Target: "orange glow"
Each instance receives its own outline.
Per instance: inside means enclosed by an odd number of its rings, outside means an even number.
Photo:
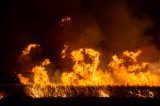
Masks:
[[[0,100],[6,98],[7,96],[8,95],[4,92],[0,91]]]
[[[108,64],[108,66],[112,71],[113,76],[116,77],[116,81],[115,81],[118,85],[122,85],[139,86],[158,86],[160,85],[159,80],[160,80],[158,76],[151,73],[151,70],[149,70],[148,71],[147,66],[149,63],[143,62],[137,62],[137,58],[140,54],[141,52],[139,49],[138,51],[134,53],[135,52],[129,52],[127,51],[123,52],[123,56],[126,56],[127,58],[124,57],[118,58],[119,57],[115,55],[112,57],[112,61]],[[114,80],[113,77],[112,79]]]
[[[41,46],[37,44],[30,44],[23,50],[21,55],[24,56],[26,56],[30,53],[31,49],[36,48]]]
[[[43,59],[45,60],[41,62],[40,65],[37,65],[33,67],[30,71],[32,74],[33,72],[33,79],[28,79],[30,78],[25,77],[21,74],[18,74],[17,76],[20,80],[21,83],[26,85],[30,84],[34,86],[40,86],[42,88],[48,85],[55,85],[50,83],[52,82],[49,81],[49,77],[47,73],[47,69],[46,71],[45,66],[49,65],[50,64],[50,60],[48,59]],[[40,48],[40,45],[36,44],[29,44],[22,52],[21,56],[25,56],[29,55],[31,51],[33,48],[38,48],[36,47]]]
[[[63,26],[67,23],[71,23],[72,19],[70,18],[72,17],[66,16],[62,18],[59,23],[60,23],[60,26]]]
[[[66,56],[66,52],[68,48],[68,44],[67,46],[65,43],[64,48],[61,53],[62,56],[60,57],[64,59]]]
[[[41,64],[42,65],[40,65],[33,67],[31,71],[34,75],[33,79],[34,83],[33,81],[34,85],[41,85],[39,86],[44,87],[48,85],[52,85],[51,84],[49,80],[49,77],[46,70],[45,71],[45,66],[50,64],[50,63],[49,59],[45,59]]]
[[[110,97],[110,95],[108,93],[101,90],[99,92],[99,97]]]
[[[21,75],[23,74],[18,74],[18,76],[17,76],[20,80],[21,83],[25,84],[29,84],[29,79],[23,76]]]
[[[22,74],[18,74],[18,78],[19,78],[21,83],[26,85],[30,84],[34,86],[41,86],[39,87],[44,88],[44,87],[49,85],[52,86],[50,85],[54,86],[54,83],[51,83],[49,79],[49,77],[45,68],[45,66],[49,65],[50,63],[49,59],[45,59],[41,64],[36,66],[31,69],[31,73],[33,73],[33,79],[25,78],[27,77],[22,76]]]
[[[63,85],[67,85],[82,86],[99,85],[103,85],[103,82],[105,79],[103,75],[104,74],[103,71],[99,70],[98,71],[98,66],[100,62],[99,57],[100,57],[100,53],[96,51],[93,49],[88,48],[86,49],[80,48],[82,49],[75,50],[71,52],[71,57],[75,63],[73,67],[72,66],[73,72],[67,73],[62,73],[61,79],[63,84]],[[84,57],[84,53],[91,59],[89,63],[85,63]],[[107,78],[107,74],[105,77]]]

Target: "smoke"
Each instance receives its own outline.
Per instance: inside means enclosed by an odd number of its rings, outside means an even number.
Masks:
[[[71,37],[70,36],[71,40],[70,38],[71,41],[69,41],[74,43],[72,44],[76,44],[76,45],[81,47],[88,46],[96,46],[96,45],[98,46],[103,39],[103,37],[102,33],[103,33],[98,23],[94,17],[95,16],[91,15],[89,13],[85,16],[82,16],[83,14],[80,15],[75,17],[75,20],[72,21],[76,23],[73,24],[72,34],[70,35]]]
[[[62,47],[64,43],[69,42],[74,48],[83,47],[92,47],[96,48],[101,49],[105,52],[111,52],[115,53],[124,51],[125,50],[132,50],[152,45],[152,43],[151,43],[153,39],[152,37],[145,33],[148,29],[154,26],[154,24],[151,19],[147,15],[143,14],[135,14],[133,8],[123,0],[118,1],[114,0],[114,2],[112,1],[107,1],[109,2],[104,1],[100,2],[97,1],[89,2],[87,6],[83,6],[83,8],[87,11],[81,10],[80,10],[76,13],[71,13],[72,23],[66,25],[61,28],[60,32],[56,33],[53,33],[56,31],[51,28],[50,31],[51,32],[49,36],[53,36],[54,35],[56,37],[53,37],[49,44],[51,45],[53,41],[56,46],[62,45],[60,46]],[[81,4],[78,5],[82,5],[82,2]]]
[[[149,66],[151,71],[152,70],[156,68],[155,67],[158,69],[159,60],[160,52],[157,48],[155,44],[153,44],[153,36],[148,33],[146,33],[150,28],[154,27],[155,23],[150,19],[149,15],[145,14],[135,14],[135,8],[137,7],[132,8],[131,4],[126,4],[128,3],[124,0],[116,1],[112,2],[114,1],[103,2],[105,1],[99,2],[93,1],[92,5],[89,1],[89,3],[85,8],[89,10],[85,12],[84,11],[76,14],[72,14],[72,25],[68,31],[66,39],[67,42],[70,42],[72,49],[74,49],[82,47],[89,47],[97,49],[101,51],[103,56],[102,58],[103,64],[102,62],[100,67],[106,66],[105,65],[111,60],[111,55],[121,53],[126,50],[134,51],[138,49],[142,50],[142,55],[140,56],[140,60],[143,61],[150,62]]]
[[[71,13],[71,22],[67,23],[64,24],[66,25],[61,26],[58,20],[56,26],[55,24],[50,26],[49,29],[49,34],[45,36],[44,35],[45,39],[44,38],[45,43],[42,44],[42,51],[48,50],[46,53],[51,51],[50,56],[51,57],[57,56],[59,60],[60,58],[60,50],[61,51],[64,44],[69,42],[69,49],[76,49],[82,47],[89,47],[97,49],[101,51],[107,56],[113,56],[113,54],[121,53],[125,50],[134,50],[141,49],[143,53],[144,51],[142,58],[141,56],[141,60],[146,61],[148,61],[153,62],[149,64],[150,70],[154,70],[159,68],[157,61],[159,60],[159,56],[160,52],[152,42],[153,38],[146,33],[146,31],[150,28],[154,26],[154,24],[151,20],[147,15],[143,15],[142,17],[139,17],[138,14],[133,14],[134,10],[131,9],[127,3],[122,0],[123,1],[116,1],[114,2],[108,1],[108,4],[104,5],[103,2],[99,4],[95,2],[88,7],[82,7],[87,9],[89,11],[85,11],[79,10],[78,13]],[[48,67],[47,66],[49,76],[54,76],[50,79],[55,82],[60,83],[61,78],[60,80],[61,73],[67,70],[63,67],[68,63],[61,64],[62,61],[54,63]],[[56,55],[54,55],[52,50],[49,49],[58,50],[59,50]],[[107,57],[102,57],[105,59],[102,61],[106,61]],[[79,1],[78,6],[82,5]],[[98,6],[94,8],[93,8],[96,4]],[[20,59],[23,61],[24,57]],[[35,62],[38,64],[39,60]],[[88,9],[91,7],[93,9]],[[57,64],[59,65],[57,68]],[[29,63],[32,64],[33,62]],[[78,8],[81,9],[83,8]],[[56,48],[58,49],[53,49]]]
[[[105,42],[106,42],[105,45],[112,50],[117,51],[132,49],[143,46],[149,44],[149,43],[151,39],[145,35],[144,34],[145,30],[151,26],[153,24],[149,19],[145,18],[139,19],[133,16],[131,11],[127,7],[124,3],[120,3],[120,4],[113,5],[104,16],[109,17],[110,21],[110,23],[108,24],[106,23],[105,31],[105,35],[104,36],[106,37]]]

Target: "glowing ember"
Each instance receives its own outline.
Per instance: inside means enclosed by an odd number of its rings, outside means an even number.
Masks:
[[[62,57],[60,58],[65,58],[66,56],[66,52],[68,48],[68,44],[67,46],[65,43],[64,48],[61,53]]]
[[[7,94],[6,96],[6,93],[1,91],[0,94],[0,99],[2,99],[6,98]]]
[[[61,26],[63,26],[67,23],[69,23],[73,20],[70,19],[72,18],[68,16],[64,17],[59,21],[61,22],[59,22]]]
[[[144,90],[142,91],[138,89],[134,92],[130,91],[129,90],[130,95],[133,95],[139,98],[154,98],[155,94],[154,96],[154,92],[148,90]]]
[[[109,97],[111,96],[107,93],[101,90],[99,92],[99,97]]]

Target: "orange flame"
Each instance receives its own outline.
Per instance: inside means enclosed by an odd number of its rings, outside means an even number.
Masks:
[[[68,48],[68,44],[67,46],[65,43],[64,48],[61,53],[62,56],[60,57],[64,59],[66,56],[66,52]]]
[[[100,81],[99,83],[100,77],[96,76],[102,74],[101,72],[99,73],[97,73],[97,69],[100,62],[99,58],[100,54],[100,53],[94,50],[89,48],[85,49],[81,48],[82,49],[72,51],[71,53],[72,57],[71,57],[75,63],[73,67],[73,69],[74,71],[70,73],[62,73],[62,75],[61,79],[64,85],[84,86],[93,85],[99,85]],[[88,63],[88,64],[84,62],[84,54],[81,52],[83,52],[87,55],[88,55],[91,60],[91,63]]]
[[[118,58],[115,54],[112,59],[112,60],[108,65],[108,66],[113,72],[114,77],[116,77],[116,83],[119,83],[121,85],[140,86],[158,86],[160,85],[158,76],[157,76],[152,73],[151,74],[151,70],[146,69],[147,64],[149,64],[150,63],[142,62],[137,62],[137,58],[140,54],[141,52],[139,49],[138,51],[134,53],[135,52],[129,52],[127,51],[123,52],[123,55],[127,57],[128,57],[128,59],[122,58],[124,57]]]
[[[47,71],[46,71],[44,66],[49,65],[47,64],[51,64],[50,63],[49,59],[45,59],[41,64],[41,65],[33,67],[31,71],[34,75],[33,80],[34,78],[34,85],[40,85],[41,87],[45,87],[47,85],[51,85],[51,82],[49,81],[49,77],[47,73]]]
[[[61,80],[63,85],[85,86],[94,85],[92,86],[109,85],[120,85],[141,86],[158,86],[160,85],[159,80],[160,80],[158,76],[152,73],[147,67],[149,63],[145,62],[138,62],[137,60],[138,56],[142,53],[139,49],[137,52],[133,52],[125,51],[120,57],[116,55],[113,56],[111,61],[109,62],[108,67],[106,70],[101,70],[103,69],[97,67],[100,63],[100,53],[97,51],[93,49],[89,48],[81,48],[77,50],[73,50],[71,53],[71,58],[75,63],[73,67],[72,66],[73,71],[68,73],[69,72],[66,72],[62,73]],[[31,71],[34,75],[33,79],[33,83],[36,85],[42,85],[40,86],[49,85],[52,83],[49,81],[49,77],[45,68],[46,65],[50,64],[50,63],[49,59],[45,59],[41,64],[36,66],[31,69]],[[23,77],[22,74],[18,74],[18,78],[19,78],[21,83],[25,84],[29,84],[30,83],[28,78]],[[66,56],[65,52],[68,47],[69,46],[65,45],[65,49],[62,50],[62,56]],[[87,64],[84,56],[88,56],[90,60]],[[30,52],[30,49],[26,49],[29,50]]]
[[[105,92],[102,90],[100,90],[99,93],[99,97],[110,97],[110,95],[106,92]]]
[[[150,63],[145,62],[141,62],[138,58],[142,52],[141,50],[135,51],[137,52],[129,51],[124,51],[120,56],[116,55],[113,55],[111,60],[107,66],[106,64],[107,68],[103,71],[99,65],[101,63],[100,58],[101,54],[97,51],[91,48],[79,48],[81,49],[73,50],[71,53],[71,58],[74,63],[74,64],[72,68],[72,72],[64,72],[60,75],[61,79],[62,85],[67,86],[109,86],[107,85],[115,86],[119,85],[126,86],[160,86],[160,80],[159,76],[152,72],[151,68],[148,68]],[[22,74],[18,74],[18,78],[19,78],[21,83],[26,85],[30,84],[33,85],[32,91],[37,95],[37,90],[38,90],[40,94],[38,95],[42,95],[43,93],[36,88],[36,86],[40,86],[40,88],[44,88],[49,85],[50,86],[56,87],[57,85],[49,80],[49,76],[45,67],[46,66],[50,64],[50,63],[49,59],[45,59],[40,65],[37,65],[31,69],[31,73],[33,73],[33,79],[25,78],[27,77],[22,76]],[[64,58],[67,56],[66,51],[68,49],[68,45],[64,45],[64,48],[61,53],[62,54],[62,58]],[[29,46],[24,50],[23,54],[28,54],[32,47],[34,47],[37,45],[31,45],[33,46]],[[109,95],[103,91],[99,91],[99,95],[103,97],[108,97]],[[49,92],[47,88],[47,91],[45,88],[45,92]],[[55,93],[57,89],[55,87]],[[160,69],[155,69],[158,70]]]
[[[29,79],[23,76],[21,75],[23,74],[18,74],[18,76],[17,76],[20,80],[21,83],[27,85],[25,84],[29,84]]]
[[[48,85],[55,85],[49,81],[49,77],[47,73],[47,69],[46,71],[45,66],[49,65],[50,64],[50,60],[48,59],[44,59],[44,61],[42,61],[40,65],[36,65],[36,66],[32,68],[30,72],[34,74],[33,77],[33,79],[28,79],[30,78],[25,77],[21,74],[18,74],[17,76],[20,80],[21,83],[26,85],[30,84],[34,86],[40,86],[42,88]],[[29,55],[32,49],[35,48],[40,47],[40,45],[36,44],[29,44],[22,52],[21,56],[25,56]]]
[[[30,53],[31,49],[36,48],[41,46],[37,44],[30,44],[23,50],[21,55],[24,56],[26,56]]]

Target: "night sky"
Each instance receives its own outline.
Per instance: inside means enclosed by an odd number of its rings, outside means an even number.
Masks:
[[[95,39],[92,39],[92,36],[89,36],[85,39],[89,39],[83,46],[95,46],[99,48],[116,52],[121,50],[130,48],[130,46],[127,46],[118,50],[119,49],[111,49],[117,47],[118,44],[113,46],[108,46],[111,45],[104,42],[112,40],[112,37],[109,36],[109,34],[117,36],[121,35],[115,35],[114,30],[117,31],[120,27],[114,27],[120,25],[123,27],[123,15],[119,21],[114,21],[120,18],[116,17],[116,19],[110,18],[110,16],[112,8],[120,5],[125,4],[127,9],[130,11],[132,18],[133,16],[136,20],[140,20],[147,17],[148,20],[153,23],[143,31],[145,38],[151,37],[152,39],[146,41],[150,43],[149,44],[153,44],[159,51],[160,47],[160,0],[11,0],[1,1],[0,6],[1,17],[0,15],[0,46],[1,50],[0,55],[1,64],[0,73],[0,83],[3,84],[14,83],[18,83],[15,73],[19,64],[17,62],[17,58],[25,46],[30,43],[36,43],[40,44],[42,49],[42,53],[41,58],[47,57],[51,59],[55,64],[60,65],[59,54],[65,42],[69,42],[73,43],[77,42],[80,36],[75,33],[81,33],[89,26],[94,26],[98,25],[98,31],[103,32],[104,37],[95,36]],[[60,19],[65,16],[72,16],[72,24],[68,24],[61,28],[58,23]],[[120,16],[126,12],[116,12],[119,9],[115,9],[114,13],[111,17],[116,16]],[[131,46],[131,48],[143,46],[149,43],[142,43],[141,45]],[[106,29],[110,30],[110,27],[113,31],[109,33]],[[119,13],[120,15],[114,15]]]

